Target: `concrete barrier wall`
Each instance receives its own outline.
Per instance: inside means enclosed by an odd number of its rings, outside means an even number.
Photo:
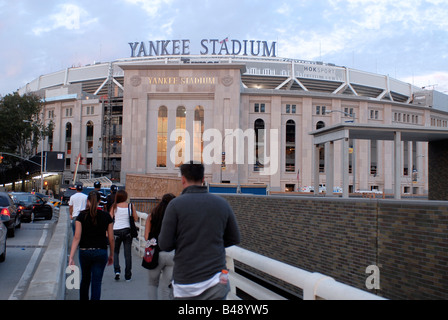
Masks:
[[[61,207],[57,224],[54,231],[48,246],[39,264],[28,289],[24,297],[24,300],[64,300],[65,296],[65,282],[66,276],[65,272],[67,265],[67,259],[69,235],[70,220],[68,214],[68,208],[66,211]]]
[[[241,247],[311,272],[318,272],[329,276],[340,282],[365,290],[366,280],[370,274],[365,272],[369,265],[378,265],[380,272],[380,289],[373,292],[388,299],[448,299],[448,202],[442,201],[389,200],[373,199],[346,199],[314,197],[262,196],[242,195],[221,195],[229,201],[236,214],[242,235]],[[54,300],[63,299],[65,284],[65,270],[67,262],[67,247],[69,232],[69,221],[67,212],[61,210],[59,219],[50,243],[32,280],[25,299]]]
[[[316,197],[262,196],[238,195],[221,195],[229,201],[236,214],[242,235],[241,247],[311,272],[317,272],[328,275],[345,284],[366,290],[366,280],[371,273],[366,273],[366,268],[371,265],[378,265],[380,273],[380,289],[372,292],[389,299],[448,299],[448,202],[434,201],[363,199],[348,199]]]

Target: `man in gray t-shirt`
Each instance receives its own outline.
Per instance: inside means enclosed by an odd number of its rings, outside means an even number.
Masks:
[[[167,207],[158,241],[161,251],[170,251],[175,249],[173,280],[173,290],[175,298],[182,299],[224,299],[229,291],[229,285],[220,283],[219,278],[222,270],[226,269],[225,248],[240,243],[240,234],[234,213],[227,201],[223,198],[209,193],[206,186],[202,186],[204,179],[204,166],[200,164],[188,163],[181,166],[182,182],[184,189],[181,195],[171,201]]]

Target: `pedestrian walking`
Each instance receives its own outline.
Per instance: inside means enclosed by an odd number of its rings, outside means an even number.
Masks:
[[[111,209],[113,204],[114,204],[117,190],[118,190],[118,187],[115,185],[111,185],[110,189],[110,193],[109,194],[106,198],[106,208],[107,212],[110,212]]]
[[[226,268],[226,259],[225,248],[240,243],[240,235],[235,216],[228,202],[223,198],[209,193],[206,186],[203,186],[204,178],[204,165],[190,162],[180,166],[182,184],[184,189],[181,195],[171,201],[167,207],[159,237],[159,246],[162,251],[168,251],[175,250],[173,277],[173,293],[175,299],[197,300],[202,299],[225,299],[230,289],[228,281],[220,281],[220,275]]]
[[[90,300],[100,300],[101,296],[101,287],[105,266],[113,263],[114,242],[113,233],[113,221],[109,214],[97,208],[100,197],[96,191],[91,191],[88,196],[87,201],[87,208],[81,211],[76,220],[76,227],[71,249],[69,260],[69,265],[74,267],[74,256],[79,245],[79,261],[81,269],[80,300],[89,300],[89,290],[91,286]],[[107,255],[107,246],[108,248],[107,237],[109,241],[109,255]]]
[[[69,210],[73,234],[75,233],[75,226],[76,218],[82,210],[86,209],[87,203],[87,195],[82,192],[83,188],[82,184],[77,184],[76,187],[76,193],[71,196],[69,200]]]
[[[165,251],[160,251],[158,257],[158,265],[153,269],[149,270],[149,300],[168,300],[172,299],[171,283],[174,264],[173,257],[174,259],[174,251],[167,252]],[[152,211],[146,220],[145,231],[145,240],[150,243],[156,244],[159,236],[166,208],[170,202],[176,197],[170,193],[164,195],[161,201]]]
[[[95,181],[97,182],[94,182],[94,190],[98,192],[100,196],[100,200],[98,206],[99,209],[106,211],[106,207],[107,201],[106,197],[102,191],[101,190],[101,184],[99,181]]]
[[[115,202],[110,211],[110,215],[114,220],[113,228],[114,240],[115,238],[114,264],[115,280],[120,280],[121,269],[119,261],[119,257],[121,244],[123,244],[125,263],[125,280],[130,281],[132,276],[132,253],[131,255],[132,240],[130,224],[130,219],[138,220],[138,216],[133,205],[127,202],[128,196],[127,192],[124,190],[118,190],[116,195]]]

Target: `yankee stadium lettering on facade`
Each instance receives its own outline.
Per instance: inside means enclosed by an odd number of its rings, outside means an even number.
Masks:
[[[235,55],[252,56],[273,57],[277,57],[276,48],[276,42],[271,42],[269,45],[268,41],[246,40],[230,40],[227,38],[222,40],[216,39],[202,39],[200,42],[200,55]],[[131,58],[136,57],[163,56],[190,55],[190,47],[191,41],[183,39],[181,40],[162,40],[143,42],[133,42],[129,43],[131,50]]]

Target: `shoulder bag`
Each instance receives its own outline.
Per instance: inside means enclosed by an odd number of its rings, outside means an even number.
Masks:
[[[136,227],[132,212],[131,208],[132,204],[130,203],[128,206],[129,218],[131,233],[131,237],[133,238],[137,238],[138,236],[138,228]]]
[[[145,250],[142,262],[142,266],[147,269],[152,270],[150,269],[155,269],[158,265],[158,261],[159,253],[160,249],[157,243],[157,239],[155,238],[151,238],[153,239],[147,241],[146,244]]]

